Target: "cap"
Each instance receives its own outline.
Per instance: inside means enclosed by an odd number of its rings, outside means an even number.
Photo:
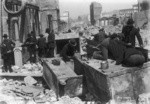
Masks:
[[[8,37],[8,35],[6,34],[4,34],[3,37]]]
[[[73,46],[76,46],[77,44],[75,40],[74,39],[70,39],[72,40],[69,40],[69,44]]]
[[[100,28],[102,29],[99,29],[99,31],[104,31],[104,28]]]
[[[41,34],[38,36],[42,36],[41,37],[45,35]]]
[[[133,19],[129,18],[131,19],[128,19],[127,23],[128,25],[132,25],[134,23]]]

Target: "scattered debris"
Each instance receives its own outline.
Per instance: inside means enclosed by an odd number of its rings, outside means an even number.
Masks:
[[[24,64],[23,67],[19,68],[21,67],[16,66],[12,66],[12,69],[14,73],[26,73],[26,74],[30,73],[31,75],[31,73],[36,74],[44,72],[43,71],[43,66],[39,63],[34,64],[26,63],[28,64]]]
[[[26,85],[32,86],[32,85],[37,83],[37,82],[33,77],[29,76],[28,76],[24,78],[24,81]]]

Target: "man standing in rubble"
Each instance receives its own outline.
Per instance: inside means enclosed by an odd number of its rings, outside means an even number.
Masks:
[[[25,42],[24,45],[25,43],[25,47],[26,45],[29,53],[29,57],[30,56],[29,60],[31,63],[35,63],[36,61],[36,44],[37,42],[35,37],[34,34],[30,34],[29,32],[28,37]]]
[[[55,35],[53,30],[51,30],[48,36],[48,44],[47,42],[48,46],[47,57],[50,58],[54,57],[54,53],[55,45]]]
[[[140,47],[143,47],[143,42],[138,29],[134,27],[134,23],[133,19],[130,18],[129,20],[128,18],[127,25],[123,27],[122,32],[124,35],[123,41],[126,43],[131,44],[132,47],[135,47],[135,37],[137,37],[139,44]]]
[[[46,45],[46,41],[45,37],[42,37],[45,35],[41,34],[39,35],[40,37],[37,42],[38,48],[38,55],[41,59],[42,56],[43,58],[45,54]]]
[[[5,72],[9,72],[7,71],[12,72],[11,65],[13,65],[14,59],[13,48],[14,50],[15,44],[12,40],[8,39],[8,38],[7,34],[4,34],[3,37],[4,39],[1,46],[2,50],[1,48],[2,58],[4,60],[4,64]]]

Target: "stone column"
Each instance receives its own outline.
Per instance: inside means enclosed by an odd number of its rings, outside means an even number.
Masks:
[[[0,16],[1,18],[0,18],[0,45],[2,43],[2,35],[3,35],[3,23],[2,22],[3,21],[2,19],[3,19],[3,16],[2,17],[3,9],[2,8],[3,8],[3,5],[2,5],[2,0],[0,0]],[[2,65],[4,63],[2,62],[2,58],[1,58],[1,51],[0,51],[0,65]],[[1,50],[1,49],[0,49]]]
[[[23,64],[22,59],[22,49],[19,37],[19,30],[18,21],[18,17],[13,17],[12,20],[12,22],[14,22],[15,31],[15,35],[16,39],[15,44],[16,45],[14,49],[15,65],[21,67],[22,67]]]

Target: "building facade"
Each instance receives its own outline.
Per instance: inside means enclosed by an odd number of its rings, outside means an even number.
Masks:
[[[90,6],[90,20],[92,25],[99,25],[99,19],[101,18],[102,6],[101,4],[96,2],[92,2]]]
[[[54,30],[54,31],[58,31],[59,29],[59,17],[60,19],[59,12],[59,4],[58,0],[26,0],[26,3],[29,4],[33,5],[34,6],[39,7],[38,12],[39,16],[38,17],[36,16],[40,22],[38,23],[40,28],[39,29],[40,33],[45,33],[45,29],[48,28],[50,28]],[[0,36],[1,36],[5,33],[6,34],[11,35],[11,33],[9,33],[9,29],[10,30],[8,26],[9,22],[8,13],[4,10],[3,3],[1,3],[5,0],[1,0],[0,3],[0,18],[1,16],[0,25],[0,31],[1,29]],[[31,32],[32,30],[30,27],[28,31]],[[26,26],[29,25],[33,25],[30,23],[28,24],[26,24]],[[30,20],[31,19],[33,18],[28,18],[29,22]],[[27,34],[26,32],[23,34]],[[36,35],[39,35],[39,31],[38,34]],[[1,39],[0,40],[2,40],[2,38],[0,37]],[[30,12],[29,16],[31,14]],[[21,0],[16,0],[19,1]],[[10,1],[12,0],[8,0]],[[25,29],[24,31],[26,31]],[[33,14],[34,16],[34,13]]]
[[[57,0],[37,0],[38,5],[40,8],[40,19],[41,23],[40,26],[41,26],[40,28],[42,33],[44,33],[46,28],[48,28],[52,29],[56,32],[60,31],[59,30],[60,13],[59,6],[59,1]]]

